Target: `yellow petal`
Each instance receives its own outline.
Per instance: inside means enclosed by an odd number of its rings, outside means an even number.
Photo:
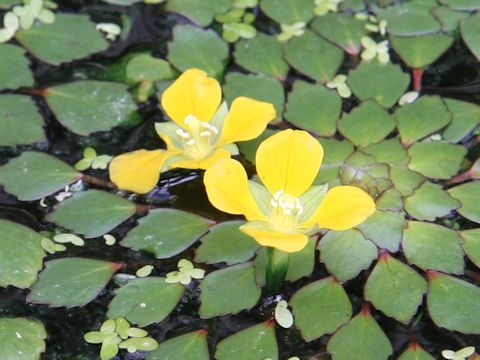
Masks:
[[[222,95],[220,86],[217,80],[213,78],[209,78],[205,72],[198,69],[189,69],[184,72],[173,84],[164,91],[161,98],[161,103],[163,108],[170,118],[180,126],[185,126],[184,121],[187,116],[191,115],[195,116],[198,120],[206,122],[212,118],[217,109],[220,104]]]
[[[270,231],[247,224],[240,227],[240,230],[252,237],[261,245],[276,248],[289,253],[301,251],[307,244],[309,237],[301,233],[288,233],[274,230]]]
[[[208,157],[204,159],[200,159],[196,160],[192,159],[187,159],[176,161],[169,164],[169,168],[174,168],[197,169],[207,169],[215,164],[220,159],[230,158],[230,152],[225,149],[221,148],[218,149],[212,154]]]
[[[265,129],[268,123],[276,117],[276,111],[272,104],[255,100],[247,97],[238,97],[233,102],[230,110],[224,122],[220,139],[218,144],[226,144],[241,141],[249,140],[258,137]]]
[[[351,186],[337,186],[328,191],[325,197],[310,219],[308,219],[304,224],[313,224],[317,223],[320,228],[326,228],[334,230],[346,230],[358,225],[364,221],[375,212],[375,203],[369,194],[359,188]]]
[[[263,183],[273,195],[279,190],[283,190],[290,195],[297,197],[306,191],[312,184],[319,170],[323,156],[323,149],[319,142],[306,131],[294,130],[289,129],[277,133],[261,143],[256,154],[256,160],[257,172]]]
[[[160,173],[163,164],[172,153],[167,151],[159,150],[150,151],[144,150],[138,150],[130,153],[123,154],[114,158],[110,163],[109,167],[110,179],[116,184],[118,188],[131,191],[142,194],[151,191],[159,181]]]
[[[207,195],[211,203],[218,209],[227,213],[234,214],[243,214],[249,220],[264,220],[265,216],[261,212],[258,206],[249,190],[247,174],[242,166],[238,161],[231,159],[221,159],[214,165],[206,170],[204,177],[204,182],[206,189]]]

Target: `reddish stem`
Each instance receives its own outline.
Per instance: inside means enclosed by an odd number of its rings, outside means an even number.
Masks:
[[[473,168],[470,169],[462,173],[455,176],[448,181],[447,184],[454,184],[462,182],[468,180],[472,179],[475,175],[475,172]]]
[[[135,207],[136,213],[142,215],[147,213],[151,210],[156,208],[155,206],[151,205],[139,204],[135,204]]]
[[[195,332],[200,336],[206,336],[208,335],[208,331],[205,329],[200,329]]]
[[[369,303],[364,303],[360,312],[360,315],[364,317],[366,317],[370,316],[371,312],[370,311],[370,307]]]
[[[412,69],[413,87],[414,91],[418,92],[421,90],[422,84],[422,79],[424,71],[424,70],[420,68],[414,68]]]

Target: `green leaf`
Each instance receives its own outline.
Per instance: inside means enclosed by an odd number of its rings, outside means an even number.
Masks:
[[[78,233],[83,235],[87,238],[92,238],[104,235],[130,217],[136,212],[135,205],[129,201],[103,191],[91,189],[87,191],[81,192],[66,200],[59,204],[55,211],[47,215],[47,220]]]
[[[442,25],[442,30],[446,32],[452,32],[457,30],[459,26],[461,20],[466,19],[470,14],[466,12],[455,11],[448,7],[444,6],[439,6],[432,9],[432,14],[439,20]]]
[[[219,342],[215,354],[215,359],[220,360],[243,360],[247,359],[252,360],[263,360],[267,359],[275,360],[279,360],[279,354],[277,342],[275,335],[274,322],[270,321],[267,321],[238,332]]]
[[[452,113],[452,119],[450,124],[444,129],[443,134],[444,139],[454,143],[459,142],[469,134],[474,128],[480,124],[480,106],[476,104],[464,101],[453,99],[444,99],[449,111]]]
[[[372,156],[379,162],[385,163],[396,166],[407,165],[409,161],[408,155],[406,151],[400,142],[397,138],[392,138],[381,142],[376,144],[371,144],[367,147],[361,150],[364,152]]]
[[[42,236],[29,228],[19,224],[5,220],[0,219],[0,247],[2,250],[0,253],[0,287],[4,287],[11,285],[20,288],[27,288],[37,280],[37,273],[43,268],[43,260],[45,253],[40,244]]]
[[[388,108],[395,104],[404,93],[409,85],[410,79],[408,75],[404,73],[398,65],[394,65],[390,63],[383,65],[375,61],[364,61],[356,68],[350,72],[347,82],[354,94],[362,101],[369,99],[374,99],[383,107]]]
[[[443,217],[448,215],[453,210],[457,208],[461,205],[458,201],[452,198],[447,192],[442,189],[442,186],[428,182],[426,182],[418,188],[412,195],[406,198],[405,203],[405,209],[410,215],[419,220],[426,220],[433,221],[438,217]]]
[[[179,71],[184,71],[192,67],[202,69],[212,76],[220,76],[224,71],[228,58],[228,45],[212,30],[206,30],[188,25],[178,25],[173,28],[173,39],[168,45],[168,59]]]
[[[326,39],[344,49],[348,53],[352,55],[356,55],[360,52],[361,46],[360,41],[363,36],[367,35],[367,31],[365,27],[365,22],[357,19],[350,14],[331,13],[316,18],[312,23],[312,28],[318,33]]]
[[[11,159],[7,164],[0,167],[0,184],[4,187],[5,191],[18,197],[19,200],[26,201],[30,201],[37,200],[50,195],[62,189],[67,185],[80,179],[81,175],[69,165],[58,159],[50,155],[44,153],[29,151],[22,153],[19,157]]]
[[[281,119],[283,111],[285,99],[284,91],[282,83],[278,79],[261,74],[256,75],[250,74],[243,74],[234,72],[230,72],[225,76],[224,95],[226,100],[230,105],[235,98],[242,96],[249,97],[261,101],[269,102],[273,104],[277,113],[277,119]]]
[[[136,83],[144,81],[155,81],[172,79],[175,75],[169,63],[165,60],[154,57],[148,53],[142,53],[134,56],[128,63],[125,70],[127,79]]]
[[[19,0],[0,0],[0,9],[8,9],[10,8],[14,5],[20,4],[23,1]]]
[[[406,351],[404,351],[400,357],[399,356],[398,360],[435,360],[435,358],[433,357],[419,346],[417,343],[411,343]]]
[[[364,222],[357,226],[357,227],[367,239],[369,239],[379,247],[387,250],[391,252],[396,252],[399,250],[404,228],[406,226],[404,214],[402,213],[387,211],[377,211],[369,217]]]
[[[95,28],[95,24],[90,21],[88,16],[84,15],[70,14],[56,14],[54,24],[46,24],[38,22],[31,28],[27,30],[21,30],[16,33],[16,39],[21,44],[36,57],[42,61],[54,65],[58,65],[62,63],[84,58],[94,53],[102,51],[108,48],[109,44]]]
[[[308,30],[301,36],[295,37],[286,43],[285,52],[285,57],[289,64],[298,71],[317,81],[325,83],[333,79],[343,61],[343,51],[317,35],[313,32]]]
[[[314,133],[321,136],[332,136],[336,130],[336,120],[340,117],[342,105],[341,99],[334,90],[332,91],[319,84],[310,84],[299,80],[294,83],[293,90],[289,93],[285,116],[286,119],[295,126]],[[317,105],[322,103],[322,107]]]
[[[428,34],[438,32],[441,28],[440,23],[430,14],[430,10],[433,8],[433,4],[431,5],[427,1],[426,3],[419,1],[413,1],[398,4],[377,13],[379,19],[387,21],[387,30],[390,34],[404,36],[416,36],[424,34]]]
[[[256,73],[263,73],[281,79],[285,78],[289,68],[288,65],[283,58],[283,44],[278,41],[274,36],[267,35],[259,32],[253,39],[243,39],[235,45],[234,57],[237,64],[250,71]]]
[[[168,0],[166,10],[171,12],[175,12],[187,18],[198,25],[205,27],[211,24],[215,15],[224,13],[229,10],[232,4],[233,0],[204,0],[200,1],[194,0]]]
[[[422,269],[427,270],[431,269],[449,273],[459,274],[463,273],[464,265],[464,254],[460,245],[461,239],[455,231],[439,225],[429,223],[413,221],[409,221],[405,230],[402,243],[402,247],[405,255],[408,261]]]
[[[0,57],[2,60],[2,65],[0,69],[0,90],[9,89],[16,89],[22,87],[30,87],[34,85],[34,80],[33,75],[29,67],[30,63],[28,59],[25,55],[25,50],[19,46],[3,43],[0,46]],[[1,109],[4,106],[0,106]]]
[[[185,287],[178,284],[170,284],[166,283],[164,278],[154,277],[133,279],[116,291],[116,295],[109,304],[107,316],[111,318],[125,317],[130,322],[138,325],[142,327],[159,322],[166,318],[174,309],[184,293]]]
[[[47,304],[53,307],[59,307],[63,306],[70,307],[84,306],[95,298],[98,294],[106,285],[114,273],[120,268],[120,264],[109,262],[83,258],[72,258],[67,258],[52,260],[45,263],[45,269],[40,273],[38,282],[35,283],[27,297],[28,302],[43,304]]]
[[[211,224],[209,220],[194,214],[189,213],[174,209],[157,209],[150,212],[150,214],[139,220],[139,225],[129,231],[126,237],[121,241],[121,245],[136,250],[141,250],[153,253],[158,259],[169,258],[183,251],[192,245],[202,235],[206,232]]]
[[[480,1],[476,0],[440,0],[441,3],[446,5],[451,8],[456,10],[467,11],[476,10],[480,10]]]
[[[376,201],[376,206],[377,210],[394,211],[399,211],[403,210],[403,203],[402,194],[398,190],[394,188],[390,188],[380,195],[380,196]]]
[[[473,229],[462,231],[460,234],[463,240],[463,248],[466,254],[471,261],[478,267],[480,267],[480,230],[478,227],[477,229]]]
[[[261,10],[270,18],[281,24],[288,24],[290,25],[299,22],[307,22],[314,17],[314,0],[261,0],[260,3]]]
[[[320,255],[320,259],[326,266],[329,272],[341,281],[346,281],[355,277],[363,270],[367,269],[378,254],[376,246],[370,241],[365,239],[361,232],[354,229],[343,231],[329,231],[321,240],[319,244]]]
[[[146,360],[163,360],[167,359],[172,360],[183,360],[187,359],[192,360],[210,360],[208,346],[206,336],[207,334],[205,330],[199,330],[197,331],[191,332],[168,340],[161,343],[158,348],[150,352]]]
[[[394,318],[403,323],[408,323],[416,313],[423,300],[423,296],[427,290],[427,283],[425,279],[410,267],[385,253],[381,255],[375,267],[368,278],[364,289],[365,295],[365,299],[371,302],[375,308],[381,311],[386,315]]]
[[[301,251],[290,254],[288,267],[286,276],[286,280],[291,282],[299,280],[300,278],[310,276],[314,269],[315,263],[315,253],[317,240],[317,236],[310,238],[308,243]]]
[[[398,108],[395,113],[395,117],[397,121],[401,139],[403,143],[408,145],[429,135],[441,129],[450,123],[451,119],[451,114],[440,97],[436,96],[423,96],[413,102]]]
[[[470,50],[475,56],[476,58],[480,60],[480,13],[476,13],[465,20],[461,22],[461,30],[462,38],[464,42]]]
[[[339,171],[345,160],[353,153],[354,147],[349,141],[341,141],[331,138],[329,139],[321,139],[321,143],[324,149],[324,156],[320,170],[314,182],[314,185],[323,184],[329,182],[338,178]]]
[[[478,299],[480,296],[480,288],[472,284],[454,277],[432,271],[429,275],[429,290],[427,299],[428,311],[433,321],[437,326],[445,328],[451,331],[457,331],[461,333],[472,334],[480,334],[480,303]]]
[[[464,217],[476,223],[480,223],[480,213],[478,209],[478,205],[480,201],[480,182],[474,181],[457,186],[448,190],[451,196],[460,201],[461,205],[457,212]]]
[[[88,135],[94,132],[101,131],[106,131],[118,126],[131,124],[136,122],[137,112],[136,114],[137,107],[133,100],[126,85],[118,83],[86,80],[87,81],[78,81],[51,87],[46,90],[46,101],[60,123],[74,133],[82,135]]]
[[[0,318],[0,347],[2,356],[4,359],[27,360],[39,360],[46,348],[45,341],[47,334],[43,325],[41,322],[35,319],[27,318]]]
[[[206,276],[201,283],[200,287],[201,291],[200,299],[201,303],[199,313],[202,318],[209,318],[226,314],[237,313],[243,310],[252,308],[258,301],[260,297],[261,291],[257,286],[255,282],[255,271],[251,263],[245,263],[215,271]]]
[[[404,196],[411,195],[415,190],[421,186],[425,179],[422,175],[405,167],[392,167],[390,170],[390,176],[396,190],[397,190]]]
[[[324,335],[333,333],[341,326],[347,323],[350,319],[352,315],[352,306],[348,297],[343,287],[334,278],[330,277],[309,284],[303,287],[294,294],[290,301],[295,320],[295,325],[300,331],[303,338],[307,341],[311,341]]]
[[[389,341],[385,334],[371,315],[368,310],[362,310],[359,314],[352,319],[347,325],[343,327],[332,336],[328,342],[327,349],[332,355],[332,360],[351,360],[354,353],[355,360],[385,360],[392,354],[393,350]]]
[[[357,146],[366,146],[373,143],[377,143],[385,138],[389,134],[392,132],[396,125],[396,123],[386,110],[384,110],[376,101],[365,101],[355,108],[349,113],[342,116],[338,123],[338,128],[341,134]]]
[[[465,155],[466,154],[466,150],[463,146],[450,144],[445,142],[424,142],[422,143],[415,143],[408,151],[411,160],[409,166],[409,168],[433,179],[449,179],[459,171]]]
[[[210,228],[210,232],[201,238],[201,245],[197,248],[194,261],[198,263],[206,263],[210,264],[224,262],[228,265],[232,265],[250,260],[254,255],[259,246],[257,242],[251,237],[240,231],[239,227],[245,223],[244,221],[232,221],[221,223]]]

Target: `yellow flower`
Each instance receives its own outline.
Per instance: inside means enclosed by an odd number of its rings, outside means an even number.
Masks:
[[[147,193],[158,183],[161,172],[174,168],[201,169],[207,169],[221,159],[229,158],[239,152],[234,142],[249,140],[258,136],[263,132],[267,125],[276,115],[275,110],[272,104],[245,97],[238,97],[232,102],[230,110],[227,109],[226,102],[222,103],[222,93],[219,83],[213,78],[209,78],[205,72],[197,69],[188,69],[161,95],[161,104],[165,112],[173,122],[157,123],[155,127],[158,134],[166,144],[167,150],[138,150],[115,157],[110,164],[110,178],[119,188],[140,193]]]
[[[288,129],[275,134],[261,143],[256,154],[257,173],[264,186],[249,180],[245,171],[239,162],[232,159],[222,159],[205,172],[204,182],[209,200],[216,208],[231,214],[243,214],[249,221],[239,229],[254,238],[258,243],[290,253],[302,250],[307,244],[309,235],[321,228],[336,230],[345,230],[360,224],[375,211],[375,203],[367,193],[357,187],[349,186],[337,186],[327,191],[327,186],[311,186],[319,170],[323,156],[323,149],[319,142],[307,132]]]

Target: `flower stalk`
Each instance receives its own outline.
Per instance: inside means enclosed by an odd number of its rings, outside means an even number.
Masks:
[[[272,247],[268,247],[267,250],[266,273],[266,290],[269,295],[277,295],[282,288],[285,280],[289,264],[290,254],[281,250]]]

